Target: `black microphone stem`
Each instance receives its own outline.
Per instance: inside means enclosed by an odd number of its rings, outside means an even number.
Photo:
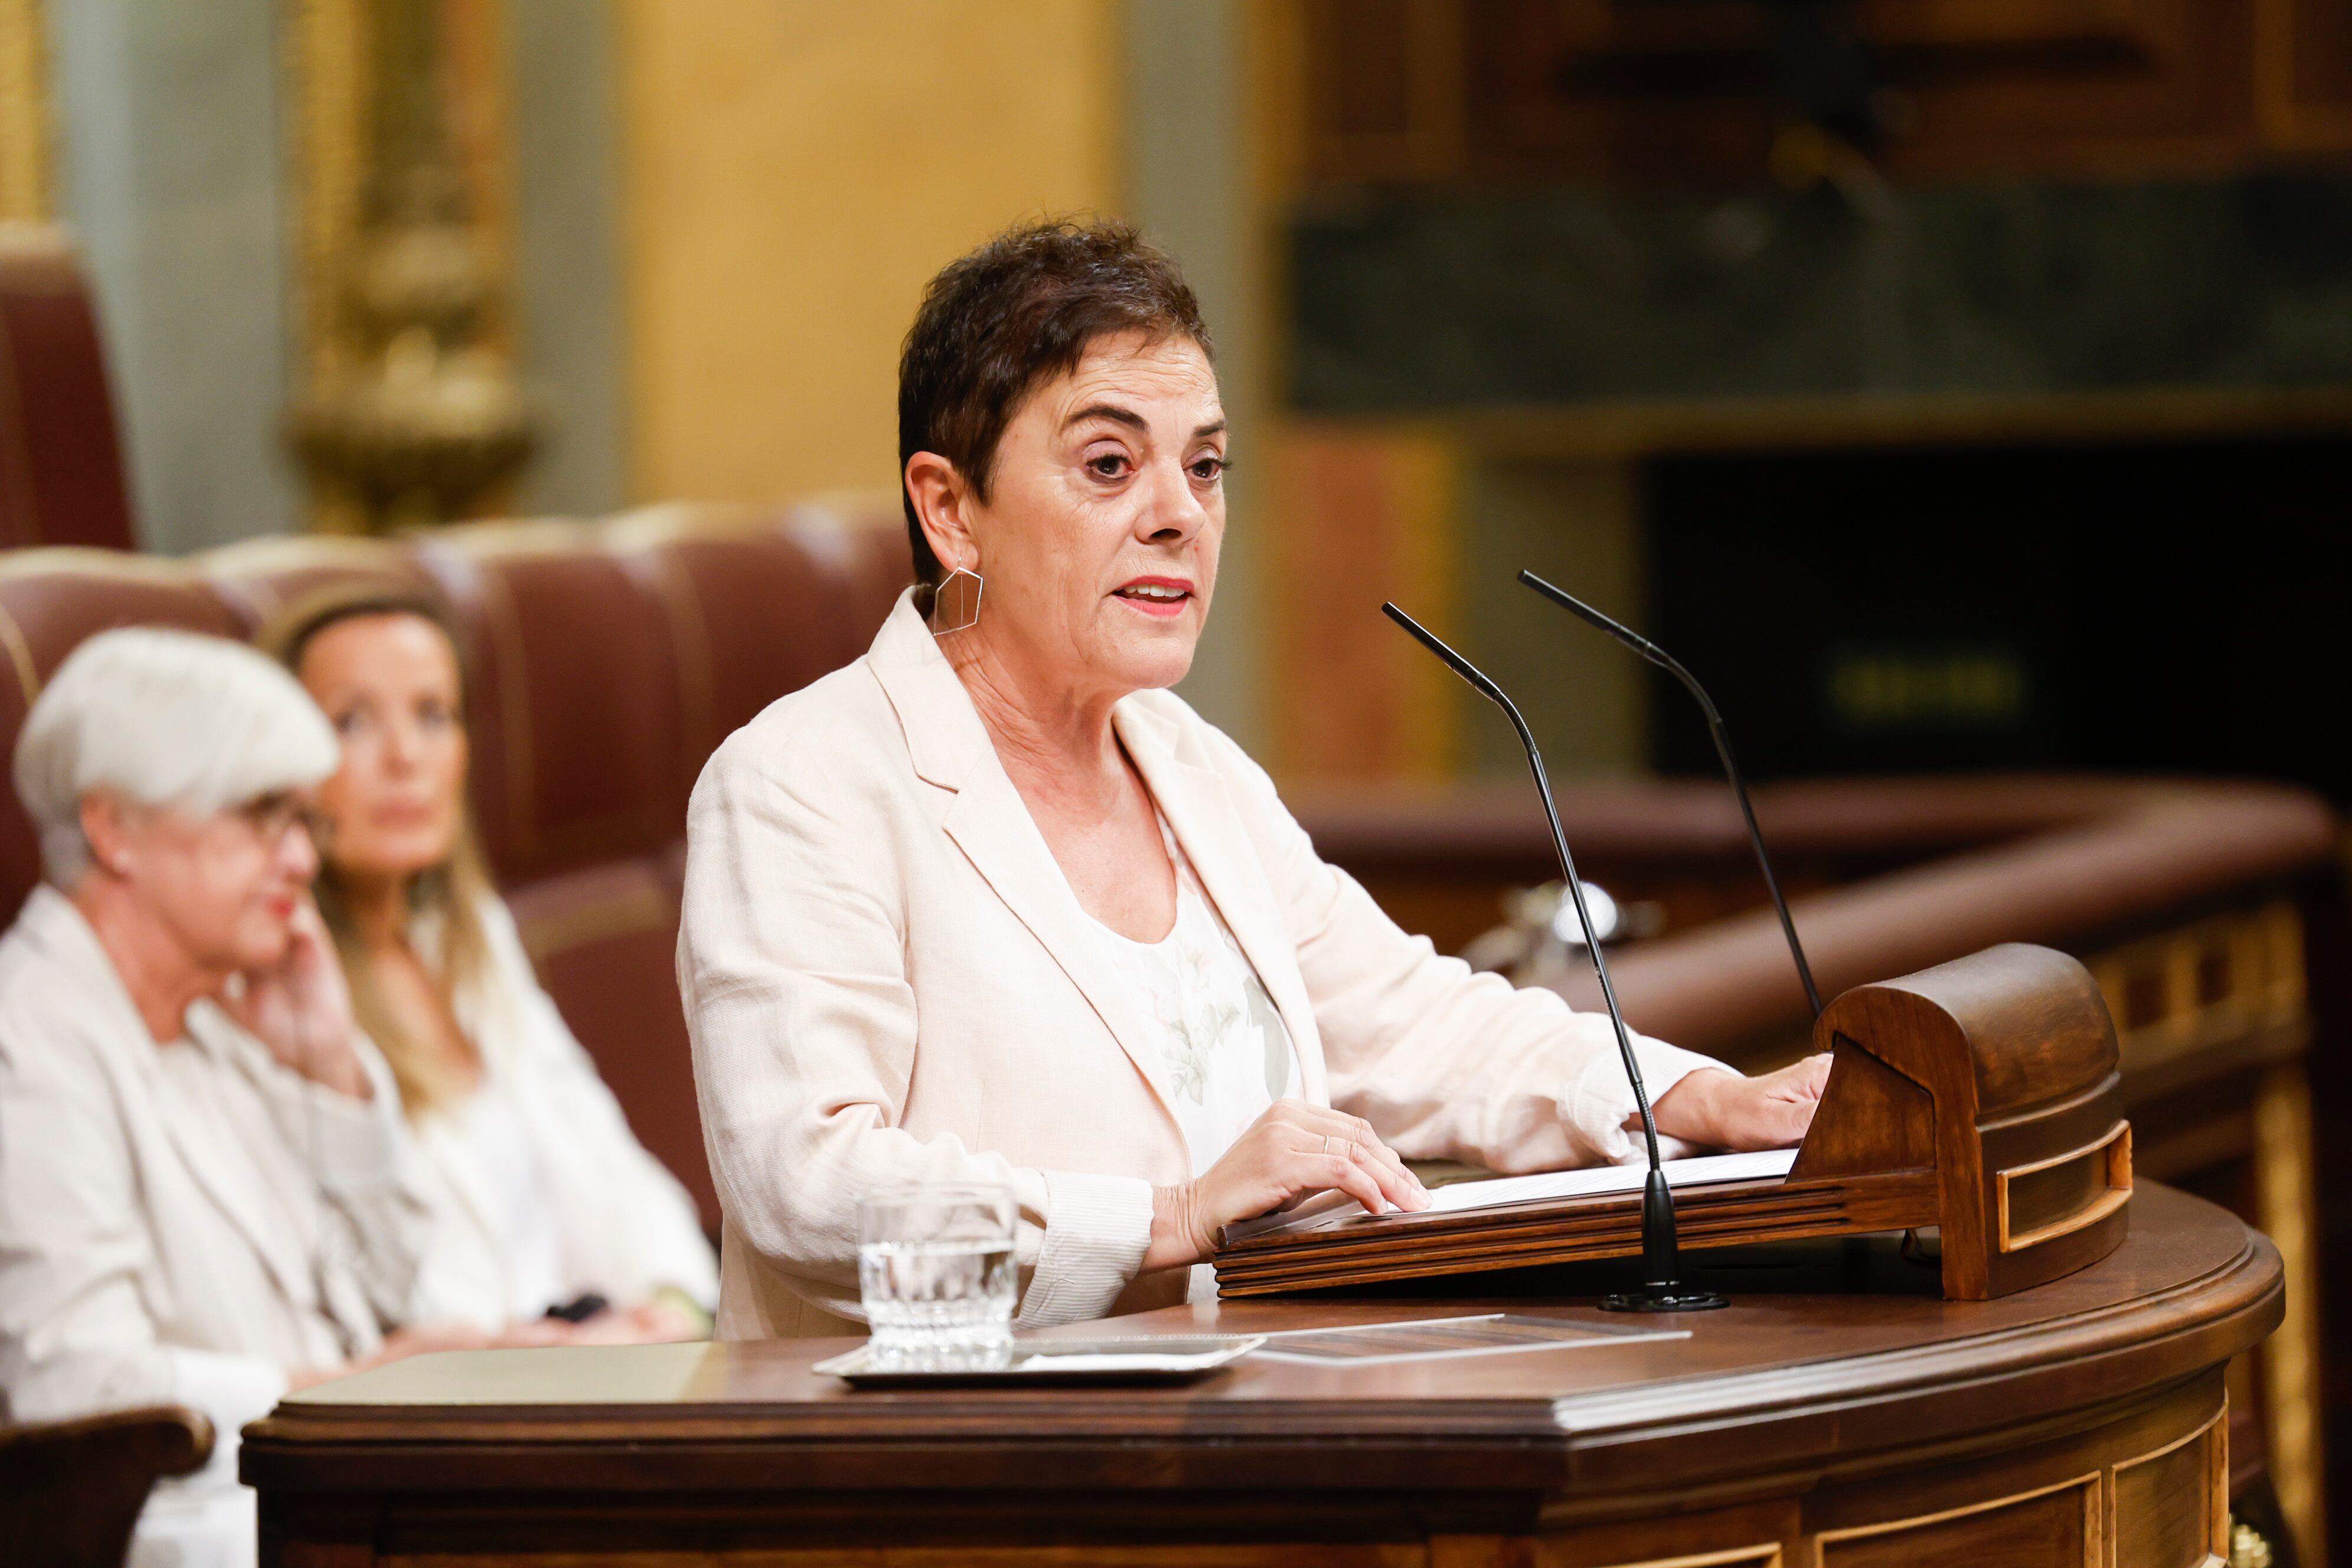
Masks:
[[[1649,1164],[1642,1201],[1643,1288],[1606,1297],[1601,1303],[1606,1310],[1640,1312],[1705,1310],[1728,1304],[1719,1293],[1686,1287],[1680,1281],[1676,1227],[1671,1187],[1665,1177],[1654,1114],[1565,836],[1534,736],[1516,705],[1487,675],[1390,602],[1382,610],[1508,717],[1522,743],[1547,816],[1557,855],[1596,971],[1645,1139]]]
[[[1656,1172],[1663,1164],[1654,1117],[1646,1090],[1573,863],[1536,742],[1519,710],[1495,682],[1391,602],[1383,604],[1383,612],[1412,634],[1478,691],[1503,710],[1518,733],[1545,809],[1554,845],[1580,923],[1593,958],[1622,1061],[1635,1097],[1645,1137],[1650,1167]]]
[[[1597,627],[1675,677],[1697,701],[1706,718],[1719,759],[1733,789],[1770,898],[1780,922],[1812,1015],[1818,1019],[1823,1010],[1823,1004],[1768,853],[1743,775],[1735,760],[1725,722],[1706,689],[1683,665],[1650,640],[1528,570],[1518,573],[1520,582]]]
[[[1543,763],[1528,729],[1517,707],[1496,690],[1493,693],[1518,731],[1546,813],[1549,828],[1579,922],[1593,957],[1607,1011],[1636,1101],[1646,1142],[1649,1165],[1654,1172],[1661,1170],[1663,1162],[1654,1119],[1636,1056],[1601,951],[1600,942],[1559,816]]]

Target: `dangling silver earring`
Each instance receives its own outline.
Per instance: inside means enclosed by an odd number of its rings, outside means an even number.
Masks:
[[[948,574],[934,589],[930,627],[936,637],[968,629],[977,622],[984,584],[980,574],[960,566]]]

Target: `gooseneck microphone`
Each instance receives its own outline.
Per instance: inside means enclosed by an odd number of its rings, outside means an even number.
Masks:
[[[1529,571],[1519,572],[1519,582],[1602,631],[1675,677],[1694,697],[1704,712],[1718,757],[1736,795],[1751,844],[1812,1013],[1818,1020],[1824,1007],[1768,853],[1741,772],[1734,758],[1725,722],[1713,701],[1696,678],[1682,665],[1650,640]]]
[[[1641,1211],[1644,1285],[1640,1289],[1605,1297],[1601,1305],[1611,1310],[1642,1312],[1703,1310],[1728,1305],[1722,1294],[1693,1289],[1680,1282],[1676,1229],[1671,1189],[1664,1175],[1654,1112],[1574,865],[1535,739],[1516,704],[1490,678],[1392,603],[1383,603],[1382,612],[1410,633],[1457,675],[1506,713],[1522,742],[1548,820],[1569,893],[1594,963],[1624,1068],[1634,1095],[1646,1143],[1649,1167]]]

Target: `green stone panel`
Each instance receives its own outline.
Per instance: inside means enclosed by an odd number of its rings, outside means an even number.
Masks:
[[[1833,196],[1634,197],[1568,188],[1442,195],[1363,193],[1310,200],[1292,215],[1293,402],[1306,412],[1372,414],[1500,405],[1887,395],[2041,395],[2162,387],[2284,389],[2352,384],[2352,175],[2305,174],[2219,182],[2126,184],[1983,184],[1892,189],[1866,210]]]

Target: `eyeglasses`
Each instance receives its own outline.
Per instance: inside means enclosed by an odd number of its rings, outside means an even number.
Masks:
[[[232,814],[246,823],[262,842],[274,847],[283,842],[287,835],[298,826],[304,830],[314,847],[323,854],[333,837],[333,819],[308,801],[289,794],[272,793],[232,808]]]

